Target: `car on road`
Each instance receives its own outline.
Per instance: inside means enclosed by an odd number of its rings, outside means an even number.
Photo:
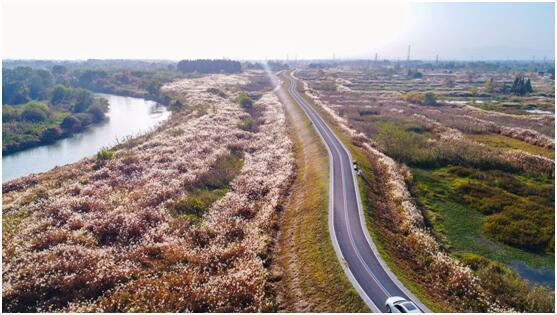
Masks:
[[[388,313],[423,313],[413,302],[409,301],[404,298],[398,296],[394,296],[387,299],[385,303],[386,311]]]

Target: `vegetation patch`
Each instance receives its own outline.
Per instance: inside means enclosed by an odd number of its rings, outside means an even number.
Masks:
[[[177,201],[173,208],[174,214],[188,219],[195,222],[199,221],[209,207],[216,201],[220,199],[231,190],[230,183],[239,173],[243,165],[243,159],[241,151],[236,151],[227,156],[219,157],[207,173],[201,176],[199,180],[195,184],[188,186],[187,192],[185,197]]]
[[[457,252],[471,252],[509,265],[514,261],[524,261],[533,268],[552,267],[554,254],[553,223],[552,198],[552,179],[540,180],[505,174],[495,171],[489,172],[456,166],[452,166],[433,170],[413,168],[414,180],[414,189],[420,205],[425,209],[427,218],[440,238],[446,240],[445,245]],[[536,239],[530,239],[529,229],[524,229],[523,222],[526,221],[536,222],[539,226],[532,230],[537,231]],[[545,206],[544,210],[533,211],[524,205],[531,205],[532,199],[536,200],[539,208]],[[504,228],[499,228],[502,223]]]
[[[543,156],[552,159],[555,157],[554,150],[530,144],[526,142],[501,135],[495,134],[471,134],[466,136],[475,141],[486,144],[486,145],[506,151],[511,150],[521,150],[529,153]]]
[[[88,91],[65,82],[62,74],[53,70],[34,69],[27,67],[17,67],[13,69],[3,68],[2,99],[2,150],[4,155],[35,146],[50,143],[83,130],[92,124],[99,123],[104,120],[108,105],[105,99],[95,97]]]

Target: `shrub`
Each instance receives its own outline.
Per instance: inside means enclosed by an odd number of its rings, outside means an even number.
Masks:
[[[227,96],[223,91],[217,88],[209,87],[211,88],[207,88],[207,92],[218,96],[224,98]]]
[[[434,93],[430,92],[423,93],[419,92],[410,92],[405,95],[404,98],[407,102],[414,103],[412,104],[428,105],[432,106],[437,104],[436,96]]]
[[[53,142],[57,140],[61,137],[63,133],[61,129],[58,127],[53,127],[45,129],[41,135],[41,141],[46,142],[44,143],[49,143]]]
[[[21,114],[21,118],[28,121],[34,122],[38,122],[45,121],[48,117],[49,109],[47,105],[43,103],[32,101],[23,106],[23,110]]]
[[[18,119],[19,117],[18,113],[17,112],[13,107],[9,106],[2,106],[2,121],[5,122],[13,121]]]
[[[243,165],[242,152],[235,152],[231,154],[232,155],[219,157],[217,160],[208,172],[200,177],[199,183],[200,181],[199,187],[209,190],[216,189],[228,188],[230,183],[237,175],[240,171]]]
[[[111,150],[107,148],[103,148],[97,153],[96,158],[97,162],[109,160],[113,158],[114,156],[114,151]]]
[[[251,116],[246,118],[245,118],[239,123],[238,127],[243,130],[252,132],[256,131],[256,130],[253,118]]]
[[[70,116],[65,117],[60,125],[63,129],[65,129],[69,131],[73,131],[77,130],[81,128],[81,122],[79,119],[72,115],[68,115]]]
[[[201,217],[208,208],[216,201],[224,196],[230,189],[217,189],[215,190],[196,190],[192,191],[189,195],[182,199],[178,201],[174,207],[174,209],[177,214],[188,215],[193,215],[197,217]]]
[[[81,127],[85,128],[93,123],[93,116],[87,113],[78,113],[74,115],[80,121]]]
[[[171,111],[179,111],[183,108],[183,104],[178,100],[177,100],[172,103],[171,103],[170,107],[169,107]]]
[[[33,122],[38,122],[45,121],[47,118],[46,114],[42,111],[38,109],[34,108],[26,108],[22,113],[21,117],[25,120]]]
[[[99,122],[105,119],[105,114],[103,110],[99,107],[97,106],[93,106],[89,108],[88,113],[91,115],[93,123],[94,122]]]
[[[253,100],[247,95],[243,92],[239,94],[238,101],[238,102],[242,108],[246,109],[247,110],[251,109],[253,106]]]
[[[434,93],[430,92],[426,92],[424,95],[423,105],[436,105],[437,103],[436,97]]]

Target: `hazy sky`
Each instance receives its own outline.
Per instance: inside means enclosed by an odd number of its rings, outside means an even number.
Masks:
[[[380,58],[405,58],[410,43],[412,59],[434,59],[437,53],[440,59],[509,59],[554,58],[555,36],[555,3],[409,3],[382,4],[376,2],[318,1],[220,1],[185,2],[143,1],[139,4],[128,1],[32,1],[2,1],[2,58],[62,59],[123,58],[168,59],[202,58],[262,59],[307,58],[332,58],[333,54],[338,58],[373,58],[376,52]]]

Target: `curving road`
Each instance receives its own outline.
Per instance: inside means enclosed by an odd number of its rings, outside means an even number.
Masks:
[[[386,299],[392,296],[400,296],[412,301],[425,312],[431,312],[398,281],[380,257],[375,246],[370,237],[365,225],[355,173],[352,168],[352,159],[350,153],[318,114],[298,93],[296,89],[297,81],[290,73],[286,74],[290,80],[288,91],[292,98],[304,111],[321,137],[329,152],[330,168],[329,228],[335,250],[344,270],[352,284],[373,312],[383,312]]]

